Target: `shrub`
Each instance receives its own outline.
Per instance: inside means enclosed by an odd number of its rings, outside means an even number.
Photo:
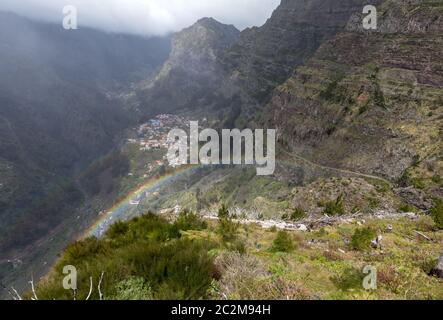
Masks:
[[[296,208],[292,213],[290,218],[291,218],[292,221],[298,221],[304,219],[306,215],[304,210],[300,208]]]
[[[412,159],[412,165],[413,167],[417,167],[421,162],[420,157],[419,155],[414,155]]]
[[[182,231],[193,230],[203,230],[207,228],[207,224],[205,221],[201,220],[199,216],[187,210],[183,210],[179,215],[174,225],[177,229]]]
[[[351,239],[350,244],[350,248],[354,250],[364,251],[369,250],[371,242],[371,241],[375,239],[376,235],[375,231],[370,228],[363,228],[361,229],[357,229],[354,233]]]
[[[110,234],[117,237],[110,242],[109,233],[102,239],[91,238],[74,243],[68,247],[47,281],[40,283],[37,289],[38,296],[44,299],[72,299],[72,291],[64,290],[61,284],[64,276],[62,270],[65,265],[75,265],[78,271],[78,284],[77,298],[82,299],[88,295],[89,287],[89,277],[93,277],[95,283],[103,271],[105,276],[102,286],[102,290],[105,294],[105,298],[120,299],[203,299],[207,297],[207,293],[213,279],[214,272],[213,257],[208,253],[213,247],[212,243],[207,241],[188,240],[180,237],[176,227],[165,220],[153,214],[149,214],[117,225]],[[96,289],[90,299],[99,299]]]
[[[323,212],[325,214],[331,216],[340,216],[345,214],[345,211],[343,202],[344,198],[342,194],[334,201],[330,201],[325,203],[325,208]]]
[[[418,189],[422,190],[426,188],[426,186],[424,180],[419,178],[415,178],[411,179],[411,183],[413,187],[414,186],[417,190]]]
[[[106,236],[111,239],[116,239],[120,237],[125,235],[128,232],[129,228],[128,224],[119,221],[110,226],[110,227],[106,233]]]
[[[341,274],[331,277],[331,281],[341,290],[346,290],[362,288],[362,287],[364,276],[363,272],[362,271],[356,268],[349,267],[344,270]]]
[[[218,290],[215,291],[213,297],[217,299],[225,299],[248,300],[282,300],[286,299],[297,300],[305,300],[310,299],[315,295],[303,286],[293,281],[276,276],[270,275],[266,267],[261,260],[255,257],[232,252],[226,252],[218,256],[215,263],[218,271],[222,276],[218,284]]]
[[[65,260],[71,262],[70,264],[75,265],[76,261],[81,261],[95,256],[101,254],[106,254],[106,245],[95,237],[91,237],[84,240],[75,242],[66,248],[64,256]]]
[[[432,177],[432,181],[437,184],[440,184],[442,181],[442,179],[440,175],[435,175]]]
[[[128,279],[123,281],[122,281],[116,285],[115,289],[116,293],[114,296],[110,297],[111,300],[153,300],[152,288],[145,281],[142,277],[132,277]]]
[[[238,233],[238,229],[239,225],[233,221],[232,217],[229,212],[225,205],[221,205],[223,206],[219,209],[218,216],[219,220],[218,231],[218,232],[221,237],[223,242],[226,243],[232,242],[236,240]]]
[[[227,249],[230,251],[235,252],[237,252],[241,254],[246,254],[247,252],[246,244],[245,242],[238,239],[233,242],[227,245]]]
[[[434,202],[434,206],[430,211],[432,217],[434,221],[436,226],[439,230],[443,230],[443,200],[441,199],[436,199]]]
[[[279,231],[273,243],[271,250],[273,252],[290,252],[294,250],[295,248],[294,243],[290,236],[287,232],[283,231]]]
[[[404,171],[402,175],[398,180],[397,182],[398,186],[403,187],[408,187],[411,183],[411,178],[409,173],[406,169],[406,171]]]
[[[403,213],[415,212],[415,208],[408,204],[402,204],[400,205],[398,210]]]
[[[401,288],[402,282],[401,275],[396,271],[395,267],[391,266],[385,266],[381,268],[380,268],[377,273],[377,281],[391,292],[398,293],[400,288]]]

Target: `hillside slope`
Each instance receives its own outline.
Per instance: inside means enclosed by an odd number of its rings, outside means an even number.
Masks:
[[[438,173],[441,169],[443,123],[442,114],[443,79],[442,56],[443,7],[441,2],[432,3],[417,0],[414,4],[400,1],[388,1],[379,8],[380,22],[377,31],[365,32],[361,26],[361,18],[356,14],[348,24],[346,30],[324,44],[307,63],[295,70],[294,75],[277,89],[268,109],[269,126],[278,127],[281,144],[297,153],[322,164],[378,175],[394,180],[400,178],[407,169],[426,161]]]

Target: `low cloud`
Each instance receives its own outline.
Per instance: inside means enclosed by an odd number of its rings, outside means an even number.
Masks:
[[[263,24],[280,2],[280,0],[68,0],[0,0],[0,10],[13,12],[31,18],[49,22],[62,23],[62,8],[66,5],[74,5],[78,10],[78,19],[79,27],[90,27],[112,32],[127,33],[145,35],[163,35],[170,32],[177,31],[192,24],[202,17],[212,17],[226,24],[233,24],[240,29],[253,26],[259,26]]]

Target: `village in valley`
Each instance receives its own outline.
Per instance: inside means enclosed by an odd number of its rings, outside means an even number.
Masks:
[[[147,165],[148,174],[157,168],[166,165],[174,167],[174,164],[168,163],[166,154],[168,149],[173,141],[168,141],[168,135],[171,130],[176,129],[186,129],[189,124],[189,120],[180,116],[168,114],[161,114],[136,128],[134,137],[127,139],[127,143],[130,144],[137,145],[140,152],[151,152],[164,150],[164,154],[162,160],[154,160]]]

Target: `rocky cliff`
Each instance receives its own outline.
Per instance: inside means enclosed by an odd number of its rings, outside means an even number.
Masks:
[[[377,1],[345,0],[347,1],[323,0],[308,1],[302,0],[284,0],[264,26],[245,30],[241,35],[239,39],[226,54],[223,61],[230,68],[230,79],[235,81],[236,93],[242,96],[242,115],[238,124],[255,123],[254,114],[259,115],[263,106],[269,99],[274,88],[286,80],[291,74],[296,66],[301,64],[311,57],[322,43],[344,29],[349,19],[353,13],[361,11],[364,5],[372,3],[376,5]]]
[[[441,2],[413,1],[388,1],[379,6],[379,29],[370,32],[362,30],[361,15],[353,15],[345,30],[323,44],[303,66],[298,67],[290,78],[276,90],[268,109],[270,125],[278,128],[282,145],[314,161],[327,165],[398,179],[409,169],[424,163],[431,169],[425,175],[429,178],[436,172],[441,172],[441,164],[443,132],[442,109],[443,104],[442,33],[443,6]]]
[[[186,109],[194,109],[200,106],[213,103],[217,100],[214,93],[221,84],[223,77],[224,71],[218,62],[220,55],[228,49],[237,39],[240,32],[233,25],[224,25],[211,18],[203,18],[190,27],[174,35],[172,41],[172,48],[169,58],[155,77],[149,79],[141,84],[138,89],[136,103],[139,110],[143,114],[151,115],[163,112],[169,112]]]

